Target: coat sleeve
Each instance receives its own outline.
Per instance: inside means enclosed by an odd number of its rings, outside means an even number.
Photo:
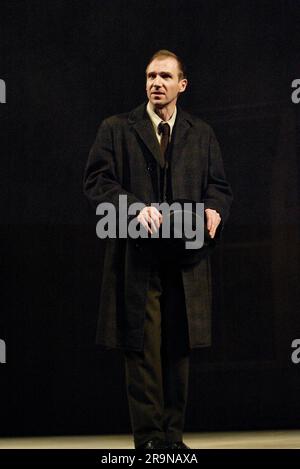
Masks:
[[[215,135],[214,131],[210,128],[210,137],[208,151],[208,174],[207,185],[204,196],[204,208],[210,208],[215,210],[221,215],[221,222],[216,233],[216,238],[220,237],[220,234],[229,215],[230,208],[233,198],[232,190],[226,178],[220,147]]]
[[[89,153],[88,160],[84,171],[83,182],[83,191],[91,204],[95,209],[101,202],[110,202],[116,207],[117,216],[119,208],[119,195],[127,195],[127,209],[130,204],[137,202],[142,203],[133,193],[129,192],[123,188],[116,174],[116,157],[112,135],[112,129],[106,118],[100,125],[97,134],[96,139]],[[135,215],[130,215],[127,220],[129,222]]]

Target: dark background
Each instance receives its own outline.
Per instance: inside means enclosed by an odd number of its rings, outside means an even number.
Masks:
[[[180,104],[212,125],[221,144],[226,172],[233,189],[235,199],[222,242],[212,256],[214,277],[213,347],[192,352],[189,401],[186,419],[186,431],[277,428],[296,428],[300,423],[300,366],[291,362],[291,340],[300,338],[299,263],[299,192],[300,106],[291,102],[291,81],[300,77],[300,2],[284,0],[270,1],[158,0],[50,0],[1,0],[0,5],[0,78],[7,82],[7,104],[0,104],[1,206],[1,301],[0,338],[6,340],[7,364],[0,364],[1,435],[81,434],[130,432],[122,356],[120,351],[103,352],[95,343],[104,241],[96,239],[95,228],[97,219],[82,191],[83,170],[99,124],[104,117],[132,109],[145,99],[144,69],[149,58],[157,49],[167,48],[182,56],[188,67],[189,86]]]

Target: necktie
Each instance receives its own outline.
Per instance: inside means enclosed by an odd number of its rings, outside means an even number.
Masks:
[[[166,159],[166,155],[167,149],[169,142],[170,131],[170,127],[168,123],[165,123],[161,122],[158,126],[158,133],[162,135],[160,143],[161,151],[164,165],[165,165]]]

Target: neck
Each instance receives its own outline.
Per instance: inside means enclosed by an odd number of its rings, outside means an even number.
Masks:
[[[175,110],[176,102],[177,101],[172,101],[174,102],[171,102],[167,105],[163,107],[155,107],[154,105],[154,112],[164,121],[168,121],[172,116]]]

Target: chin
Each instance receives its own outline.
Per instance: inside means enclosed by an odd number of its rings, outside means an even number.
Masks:
[[[166,102],[160,99],[152,99],[151,102],[155,107],[162,107],[166,105]]]

